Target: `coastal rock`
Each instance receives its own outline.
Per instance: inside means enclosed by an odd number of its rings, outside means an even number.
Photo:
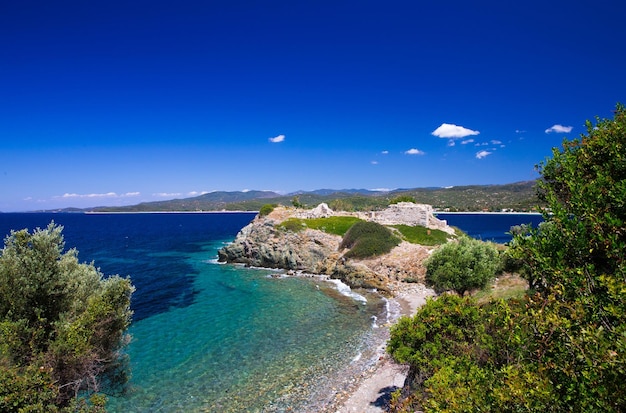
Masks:
[[[350,215],[391,225],[399,223],[413,225],[417,222],[426,223],[431,227],[452,230],[444,222],[432,217],[432,210],[418,204],[402,203],[379,212],[366,214],[358,213],[333,212],[327,205],[321,204],[313,210],[298,210],[290,208],[278,207],[265,217],[258,216],[248,225],[241,230],[234,241],[218,251],[219,262],[241,263],[250,266],[281,269],[326,275],[341,280],[352,287],[375,288],[382,292],[390,292],[392,285],[401,281],[423,282],[425,271],[422,261],[428,256],[431,249],[423,246],[402,242],[389,253],[381,256],[367,259],[346,259],[339,249],[342,237],[317,230],[307,229],[300,231],[290,231],[280,226],[281,222],[291,217],[308,218],[316,218],[337,215]]]

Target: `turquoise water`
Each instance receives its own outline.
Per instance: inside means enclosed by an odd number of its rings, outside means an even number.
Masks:
[[[137,289],[133,297],[134,320],[129,330],[132,340],[127,349],[130,359],[132,377],[124,394],[109,397],[108,412],[317,412],[341,389],[352,374],[356,374],[372,359],[371,344],[381,342],[372,317],[384,317],[385,303],[376,294],[359,291],[360,296],[349,296],[350,292],[333,283],[302,277],[285,278],[272,271],[216,263],[217,250],[253,218],[255,214],[0,214],[0,230],[7,235],[11,229],[46,227],[51,220],[64,226],[66,248],[78,248],[80,261],[95,262],[105,275],[118,274],[130,277]]]
[[[132,378],[126,395],[109,399],[109,410],[115,412],[216,412],[305,411],[308,406],[321,404],[320,398],[332,397],[332,387],[324,390],[324,386],[340,377],[342,370],[367,348],[367,341],[373,330],[373,316],[380,316],[385,304],[377,295],[365,292],[357,299],[339,292],[335,284],[310,278],[277,276],[276,272],[230,265],[217,264],[213,258],[222,242],[204,244],[199,252],[187,254],[185,259],[196,271],[194,286],[196,293],[193,304],[151,316],[133,324],[130,330],[133,338],[128,350],[131,360]]]
[[[385,329],[375,327],[388,319],[388,303],[374,293],[358,291],[359,296],[350,295],[344,286],[305,277],[284,278],[271,271],[216,263],[217,250],[253,218],[252,214],[0,214],[0,231],[4,236],[12,229],[44,227],[52,220],[63,226],[67,248],[77,247],[80,261],[93,262],[107,275],[117,274],[130,276],[137,290],[133,297],[134,321],[130,329],[132,340],[128,349],[133,376],[124,395],[109,398],[108,411],[116,412],[318,412],[331,401],[336,393],[346,389],[351,377],[371,365],[377,356],[376,348],[384,344]],[[531,216],[463,214],[442,217],[475,237],[486,239],[505,236],[510,226],[528,222]]]

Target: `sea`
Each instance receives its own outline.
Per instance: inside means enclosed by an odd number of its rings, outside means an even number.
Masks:
[[[255,213],[149,213],[125,214],[38,213],[0,213],[0,234],[8,235],[11,230],[44,228],[51,222],[62,225],[66,249],[77,248],[80,261],[94,264],[105,276],[117,274],[130,277],[136,289],[132,302],[134,317],[129,331],[132,339],[126,351],[130,357],[131,378],[123,393],[108,394],[108,412],[299,412],[320,411],[351,384],[350,378],[373,366],[384,347],[385,329],[379,327],[396,318],[400,309],[374,291],[352,290],[342,283],[311,276],[287,276],[279,271],[217,263],[217,251],[236,236],[237,232],[254,218]],[[511,238],[506,234],[512,225],[540,222],[541,216],[509,214],[439,214],[440,218],[480,239],[504,242]]]

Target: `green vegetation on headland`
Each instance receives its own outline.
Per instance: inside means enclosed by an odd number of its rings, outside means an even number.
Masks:
[[[64,244],[61,227],[50,224],[47,228],[30,233],[26,230],[14,231],[6,238],[4,247],[0,252],[0,412],[103,412],[106,399],[100,391],[114,391],[127,380],[127,360],[120,351],[129,339],[125,332],[131,321],[130,299],[134,289],[129,279],[114,276],[105,278],[93,265],[79,263],[76,250],[71,249],[63,254]]]
[[[331,216],[332,217],[302,219],[300,218],[289,218],[281,223],[278,227],[296,232],[306,228],[317,230],[336,235],[343,236],[356,222],[363,221],[357,217],[345,216]]]
[[[431,229],[421,226],[411,226],[402,224],[391,226],[400,232],[401,238],[411,243],[428,246],[434,246],[446,243],[451,237],[451,235],[443,231],[436,229]]]
[[[268,204],[292,206],[295,197],[301,206],[311,208],[323,202],[328,204],[331,209],[339,211],[360,211],[381,210],[393,203],[399,202],[404,199],[419,203],[432,205],[438,211],[489,211],[498,212],[503,210],[525,212],[534,211],[544,203],[536,196],[536,181],[528,181],[503,185],[479,185],[444,188],[431,188],[399,189],[387,192],[373,191],[325,191],[303,192],[296,195],[282,195],[268,191],[224,192],[214,192],[191,198],[144,203],[122,207],[100,207],[87,209],[94,212],[154,212],[177,211],[260,211],[263,206]]]
[[[341,249],[349,249],[343,256],[347,258],[366,258],[380,255],[388,253],[401,242],[400,238],[395,235],[390,229],[378,223],[369,221],[359,221],[354,224],[345,234],[339,247]]]
[[[305,228],[319,230],[331,234],[338,235],[343,237],[354,225],[360,222],[366,222],[359,218],[350,216],[331,216],[333,217],[315,218],[310,218],[306,219],[290,217],[277,226],[282,229],[297,232],[304,230]],[[446,243],[451,237],[451,235],[443,231],[436,229],[430,229],[420,226],[398,225],[389,226],[397,231],[396,235],[401,239],[411,243],[429,246],[434,246]]]
[[[587,123],[587,134],[571,141],[564,141],[561,149],[555,148],[552,157],[539,165],[539,193],[551,212],[544,214],[545,222],[537,228],[519,228],[505,254],[507,266],[515,269],[525,278],[530,288],[521,298],[476,301],[473,297],[446,294],[428,302],[412,317],[402,318],[392,330],[387,349],[395,360],[410,366],[406,387],[394,394],[391,404],[392,412],[564,412],[622,412],[626,410],[626,222],[626,109],[619,104],[613,119]]]

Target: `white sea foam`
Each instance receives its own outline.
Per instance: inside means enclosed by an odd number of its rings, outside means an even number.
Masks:
[[[352,363],[356,362],[360,360],[362,356],[362,353],[360,352],[352,359]]]
[[[360,303],[364,304],[368,303],[366,297],[352,291],[350,287],[339,280],[335,279],[329,279],[328,282],[334,283],[338,292],[345,296],[350,297],[357,301],[362,302]]]

